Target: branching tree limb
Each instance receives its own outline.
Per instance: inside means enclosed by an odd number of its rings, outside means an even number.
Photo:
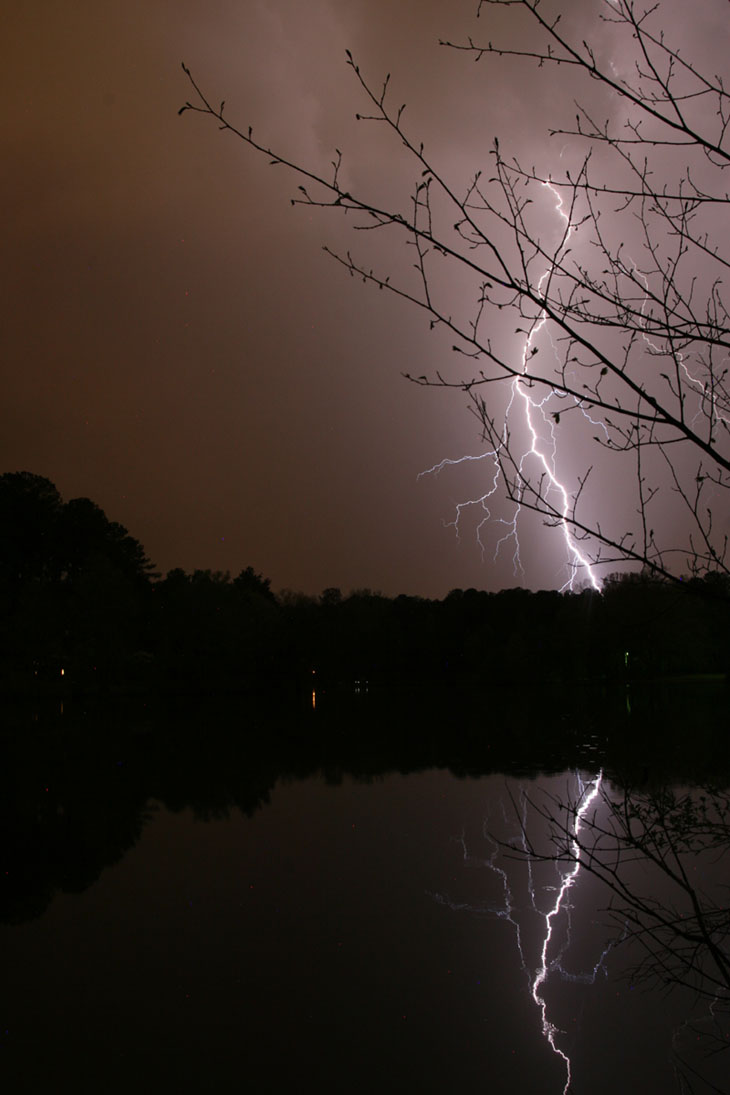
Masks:
[[[623,42],[620,67],[603,60],[597,45],[578,38],[538,0],[479,0],[478,15],[509,7],[530,21],[540,43],[530,49],[473,40],[441,43],[482,60],[487,56],[561,67],[589,80],[590,104],[577,104],[574,127],[553,129],[575,160],[562,174],[523,165],[494,142],[488,176],[478,169],[462,189],[411,134],[389,94],[389,77],[377,88],[367,80],[349,52],[346,59],[367,103],[358,120],[384,127],[410,158],[415,175],[409,208],[385,207],[346,187],[339,149],[328,172],[296,163],[230,122],[184,67],[195,95],[180,110],[201,114],[301,179],[294,204],[333,209],[349,217],[354,231],[395,233],[414,250],[411,276],[374,269],[353,254],[329,252],[351,274],[425,311],[433,326],[450,333],[457,364],[409,379],[419,385],[458,389],[468,395],[499,484],[515,514],[526,508],[563,531],[574,577],[598,564],[633,563],[673,581],[688,573],[729,572],[727,504],[730,487],[730,325],[724,280],[730,263],[727,247],[730,96],[720,74],[709,73],[664,37],[657,6],[644,10],[633,0],[599,0],[601,24]],[[608,521],[597,469],[615,466],[621,479],[622,514]],[[453,284],[466,285],[467,306],[454,311]],[[595,89],[604,94],[608,120],[598,120]]]
[[[730,850],[730,797],[727,790],[705,787],[690,791],[619,789],[602,781],[587,810],[584,799],[562,799],[553,795],[529,799],[515,811],[523,829],[520,844],[507,846],[507,854],[518,858],[574,865],[601,881],[610,898],[608,912],[621,928],[622,946],[634,945],[640,955],[632,968],[632,981],[671,990],[679,987],[690,990],[695,1001],[705,1001],[712,1024],[700,1032],[710,1051],[726,1047],[730,1019],[730,906],[727,881]],[[537,846],[532,831],[545,822],[545,843]]]

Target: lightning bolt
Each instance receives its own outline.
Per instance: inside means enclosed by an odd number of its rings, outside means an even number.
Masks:
[[[542,309],[531,323],[522,349],[520,370],[510,383],[511,392],[505,413],[504,426],[500,444],[493,450],[479,454],[445,459],[418,474],[418,478],[429,475],[437,475],[447,467],[482,461],[491,465],[490,484],[487,490],[479,496],[456,504],[454,519],[445,526],[454,528],[458,539],[462,514],[474,506],[485,513],[476,527],[476,538],[484,558],[486,547],[481,532],[490,520],[505,526],[505,532],[497,541],[493,556],[494,562],[508,545],[512,551],[513,574],[524,576],[519,537],[519,525],[522,505],[518,496],[511,519],[494,518],[490,508],[490,501],[498,491],[502,473],[499,462],[500,451],[507,449],[508,437],[514,443],[509,424],[513,411],[521,410],[528,441],[517,465],[521,478],[529,461],[536,461],[545,487],[545,497],[557,495],[558,526],[561,530],[565,547],[568,576],[559,591],[572,590],[580,575],[585,574],[594,590],[600,590],[600,585],[589,560],[579,548],[570,526],[571,495],[569,489],[557,475],[557,439],[555,427],[559,416],[548,409],[551,399],[566,399],[553,388],[542,399],[534,396],[529,382],[524,379],[528,371],[528,361],[536,351],[535,340],[547,323],[547,313]],[[540,295],[560,255],[564,253],[574,228],[564,208],[561,194],[548,181],[542,185],[555,197],[555,209],[565,226],[560,249],[539,280],[537,290]],[[577,400],[574,405],[592,425],[606,426],[592,421],[581,403]]]

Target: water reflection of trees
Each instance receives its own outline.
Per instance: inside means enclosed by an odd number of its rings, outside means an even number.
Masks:
[[[3,831],[4,869],[0,877],[0,921],[20,922],[42,914],[57,892],[79,892],[92,885],[106,866],[120,860],[142,836],[153,801],[174,812],[187,809],[203,821],[239,811],[247,817],[265,807],[278,780],[319,777],[335,783],[343,779],[366,781],[389,774],[445,769],[464,780],[495,772],[526,776],[604,765],[629,772],[636,784],[649,757],[662,756],[658,773],[669,783],[703,779],[700,758],[712,756],[715,772],[730,771],[724,706],[715,693],[682,692],[660,705],[655,693],[632,692],[630,712],[622,689],[609,693],[573,689],[550,695],[543,686],[532,695],[528,690],[407,690],[362,696],[323,695],[315,710],[287,698],[233,701],[94,704],[86,700],[47,710],[7,709],[0,741],[0,822]],[[687,706],[699,717],[692,749],[684,749]]]
[[[708,1053],[730,1047],[730,911],[728,897],[730,837],[730,790],[708,784],[681,790],[666,786],[646,787],[602,780],[588,808],[584,793],[577,797],[531,796],[532,825],[520,806],[522,837],[516,855],[574,866],[600,880],[609,898],[607,910],[625,947],[632,946],[631,982],[665,990],[690,990],[693,1013],[675,1039],[676,1064],[681,1090],[718,1090],[687,1053],[688,1035]],[[546,822],[539,844],[532,836]]]

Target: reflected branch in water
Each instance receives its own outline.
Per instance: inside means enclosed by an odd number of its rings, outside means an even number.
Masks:
[[[681,791],[667,787],[641,789],[602,782],[587,810],[583,791],[562,797],[548,792],[528,799],[530,819],[523,805],[513,804],[521,825],[521,840],[502,847],[512,858],[551,862],[577,872],[581,868],[600,880],[610,894],[608,912],[624,926],[626,943],[635,945],[640,954],[631,971],[632,981],[662,988],[691,990],[693,1005],[702,1000],[709,1010],[701,1021],[689,1020],[675,1035],[675,1051],[678,1056],[678,1079],[683,1090],[690,1090],[690,1074],[699,1075],[684,1057],[685,1036],[691,1031],[695,1050],[698,1037],[708,1053],[727,1048],[730,1013],[730,911],[728,907],[727,854],[730,849],[730,791],[706,786]],[[546,846],[538,847],[531,834],[545,826]]]

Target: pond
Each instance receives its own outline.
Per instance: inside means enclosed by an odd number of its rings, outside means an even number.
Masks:
[[[483,1085],[491,1092],[646,1092],[682,1090],[677,1059],[722,1089],[728,1061],[695,1051],[696,1030],[712,1013],[707,1003],[633,976],[639,956],[626,939],[626,923],[606,911],[610,896],[601,880],[574,864],[538,860],[526,845],[546,838],[546,821],[527,804],[596,794],[609,746],[598,722],[566,716],[561,731],[572,765],[555,746],[556,726],[537,734],[524,712],[512,722],[513,739],[477,711],[470,730],[445,730],[454,697],[426,706],[411,724],[412,703],[352,706],[332,701],[328,716],[199,705],[196,709],[50,710],[10,720],[4,738],[5,889],[0,941],[4,1089],[15,1092],[74,1087],[78,1091],[198,1090],[232,1082],[272,1093],[310,1085],[321,1091],[459,1090]],[[524,754],[547,745],[554,763],[530,769]],[[646,769],[646,755],[632,737],[632,762]],[[654,730],[646,730],[645,749],[655,749]]]

